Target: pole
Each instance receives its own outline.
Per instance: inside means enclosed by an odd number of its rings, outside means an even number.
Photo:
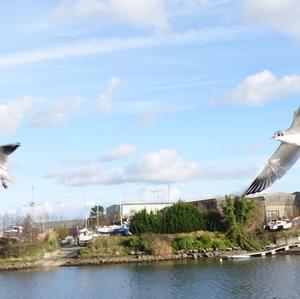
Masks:
[[[122,222],[123,215],[121,214],[123,214],[122,210],[122,206],[121,199],[122,199],[120,195],[120,225],[124,224]]]
[[[99,205],[97,205],[96,218],[97,216],[96,220],[97,218],[97,227],[99,227]]]

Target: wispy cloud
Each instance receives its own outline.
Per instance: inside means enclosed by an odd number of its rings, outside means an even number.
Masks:
[[[71,1],[64,1],[58,6],[55,12],[55,16],[61,19],[70,18],[95,16],[101,18],[110,19],[112,18],[117,21],[131,25],[138,28],[154,28],[154,30],[158,32],[165,31],[169,26],[168,17],[165,8],[164,1],[160,0],[142,0],[144,1],[136,0],[75,0]]]
[[[100,96],[98,102],[98,108],[101,109],[109,110],[111,108],[112,104],[112,100],[111,98],[113,93],[119,84],[120,80],[117,76],[112,76],[109,80],[108,84],[105,90]]]
[[[117,172],[108,172],[101,164],[95,164],[75,170],[57,169],[49,172],[47,175],[48,178],[53,178],[59,184],[71,186],[76,186],[97,185],[107,185],[118,184],[122,183],[121,175]]]
[[[176,45],[201,42],[202,43],[241,39],[249,38],[257,35],[259,31],[250,30],[244,27],[234,26],[229,26],[227,27],[216,27],[189,31],[181,33],[171,33],[163,36],[156,36],[156,35],[145,37],[125,38],[95,39],[60,45],[45,48],[0,55],[0,68],[14,67],[22,65],[36,63],[45,61],[62,59],[66,58],[89,55],[107,53],[126,50],[146,48],[158,46],[171,45]]]
[[[170,184],[198,180],[239,180],[250,177],[256,173],[257,169],[249,165],[236,167],[229,166],[223,167],[212,165],[201,166],[200,164],[186,161],[173,149],[161,149],[159,151],[144,155],[138,160],[127,165],[124,169],[112,170],[107,170],[100,164],[91,165],[74,170],[59,169],[49,172],[47,177],[54,179],[57,183],[70,186],[99,185],[117,185],[127,183]]]
[[[149,154],[145,155],[139,160],[130,164],[122,171],[106,171],[101,164],[86,167],[73,171],[62,170],[60,169],[50,172],[47,176],[50,178],[54,178],[59,183],[72,186],[77,186],[97,184],[109,185],[113,184],[134,183],[145,182],[158,184],[171,183],[191,180],[199,173],[199,166],[195,163],[190,163],[186,162],[177,154],[175,150],[169,150],[165,149]]]
[[[286,75],[280,78],[279,78],[268,70],[265,70],[261,72],[247,77],[230,91],[226,94],[225,98],[225,102],[237,105],[261,106],[270,102],[278,100],[291,95],[296,94],[300,92],[300,75]]]
[[[33,98],[28,96],[24,96],[19,98],[8,101],[6,104],[0,104],[0,137],[4,137],[14,133],[22,120],[26,111],[27,111],[31,108],[32,104]]]
[[[128,158],[134,154],[136,150],[135,146],[128,144],[123,144],[117,148],[109,151],[101,156],[98,160],[102,162],[113,161]]]
[[[49,105],[45,107],[41,107],[34,110],[31,117],[30,122],[31,125],[37,127],[44,127],[58,124],[64,121],[69,117],[70,113],[80,107],[83,100],[83,98],[79,96],[74,96],[72,97],[66,97],[60,98],[54,101]]]
[[[287,35],[296,38],[300,38],[300,8],[298,0],[286,0],[282,1],[278,0],[274,1],[266,0],[242,0],[242,12],[245,19],[257,25],[262,25],[277,29]]]

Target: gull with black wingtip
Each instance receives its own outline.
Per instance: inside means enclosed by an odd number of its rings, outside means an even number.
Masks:
[[[3,187],[7,190],[8,186],[6,182],[7,181],[14,183],[15,183],[15,180],[9,175],[8,175],[6,166],[7,164],[8,156],[16,150],[21,144],[19,143],[13,143],[15,144],[11,144],[0,146],[0,179]]]
[[[252,194],[263,191],[274,183],[278,179],[282,178],[287,171],[294,165],[300,156],[300,107],[294,112],[294,116],[292,124],[290,128],[284,131],[278,131],[271,137],[281,143],[277,149],[269,159],[266,164],[258,174],[254,180],[246,190],[243,194],[243,196]]]

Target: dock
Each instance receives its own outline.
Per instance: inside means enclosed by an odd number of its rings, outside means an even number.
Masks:
[[[286,245],[275,247],[261,251],[248,252],[244,254],[240,254],[226,255],[221,256],[222,259],[228,259],[226,260],[235,259],[245,259],[255,257],[262,257],[266,256],[275,255],[279,252],[288,251],[293,248],[298,248],[300,247],[300,243],[296,243],[294,244]]]

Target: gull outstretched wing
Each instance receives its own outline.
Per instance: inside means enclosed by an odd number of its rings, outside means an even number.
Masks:
[[[15,144],[11,144],[0,146],[0,168],[4,169],[6,168],[6,164],[8,156],[9,155],[15,151],[21,144],[19,143],[13,143]]]
[[[292,122],[291,127],[287,130],[290,131],[300,131],[300,106],[294,113],[293,121]]]
[[[281,143],[280,145],[265,165],[251,184],[246,190],[243,194],[243,196],[260,192],[264,190],[273,184],[276,180],[281,178],[297,161],[300,155],[300,149],[298,146],[294,146],[289,144]]]

